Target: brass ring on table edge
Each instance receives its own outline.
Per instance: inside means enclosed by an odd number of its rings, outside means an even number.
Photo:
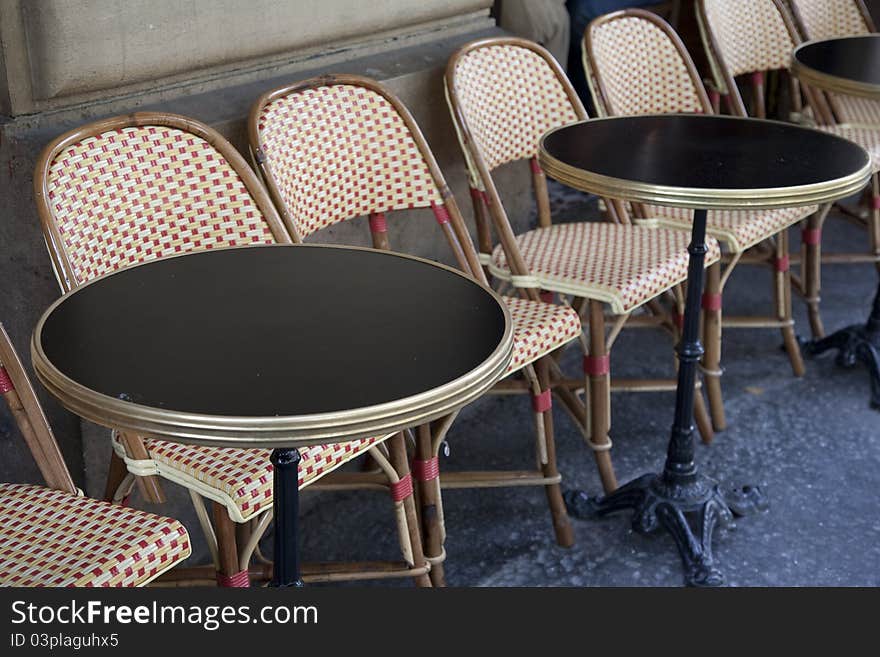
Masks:
[[[862,168],[848,176],[825,182],[797,186],[740,190],[736,189],[706,189],[656,185],[596,174],[567,164],[550,155],[544,147],[544,139],[564,126],[550,131],[542,138],[539,149],[539,162],[545,173],[558,181],[577,189],[610,198],[684,208],[713,210],[718,209],[769,209],[812,205],[827,202],[855,194],[866,186],[872,173],[870,155],[863,149],[865,162]],[[828,137],[843,139],[823,132]]]
[[[71,412],[103,426],[184,443],[228,447],[258,448],[296,447],[337,442],[388,433],[434,420],[477,399],[490,389],[505,373],[512,356],[513,336],[512,321],[508,307],[497,293],[454,268],[419,257],[390,252],[380,253],[423,262],[461,276],[490,294],[500,306],[505,318],[505,329],[499,344],[485,361],[459,378],[427,391],[399,400],[352,410],[292,416],[224,416],[159,409],[117,399],[92,390],[74,381],[58,371],[46,356],[39,341],[45,321],[55,308],[72,295],[105,277],[96,278],[55,301],[40,318],[31,338],[31,352],[34,369],[40,382]],[[231,248],[340,248],[348,250],[376,250],[360,247],[343,247],[335,245],[268,245]],[[157,259],[134,267],[154,264]]]
[[[862,97],[871,99],[880,100],[880,85],[867,83],[823,73],[801,62],[797,56],[799,51],[811,45],[826,40],[821,39],[806,42],[796,47],[792,56],[791,73],[805,84],[825,91]],[[867,36],[880,39],[880,35],[850,35],[852,36],[834,38],[837,40],[847,38],[863,38]]]

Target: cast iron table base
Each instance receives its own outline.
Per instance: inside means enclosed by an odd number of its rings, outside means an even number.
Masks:
[[[806,354],[819,355],[833,349],[839,350],[836,359],[839,366],[851,368],[860,363],[867,367],[870,376],[871,394],[871,407],[880,410],[880,284],[875,296],[871,313],[866,324],[849,326],[821,339],[807,343],[805,347]]]
[[[735,495],[726,499],[713,479],[699,473],[696,464],[692,421],[697,363],[704,352],[699,339],[699,319],[700,297],[703,287],[707,210],[695,210],[689,254],[688,285],[682,338],[676,350],[680,361],[674,420],[664,470],[661,474],[646,474],[628,483],[603,498],[590,498],[584,491],[568,491],[565,496],[569,512],[577,518],[594,518],[618,511],[633,509],[632,527],[641,534],[653,533],[662,526],[673,536],[681,556],[687,584],[695,586],[718,586],[724,584],[724,575],[716,565],[712,550],[714,528],[731,524],[734,515],[767,508],[767,501],[757,487],[745,486]]]

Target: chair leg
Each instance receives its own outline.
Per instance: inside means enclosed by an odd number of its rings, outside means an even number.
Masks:
[[[128,473],[127,467],[123,459],[111,447],[111,454],[104,496],[104,501],[113,503],[115,495]]]
[[[702,388],[695,388],[694,405],[694,420],[703,443],[707,445],[711,444],[714,439],[714,431],[711,416],[707,408],[703,395]]]
[[[446,585],[443,562],[444,544],[444,535],[441,494],[439,483],[439,460],[432,447],[432,437],[430,428],[427,424],[419,426],[416,433],[416,449],[413,464],[413,474],[417,484],[420,509],[421,525],[424,538],[426,557],[432,565],[429,575],[433,586],[442,587]]]
[[[720,364],[721,356],[722,311],[721,278],[721,263],[716,263],[707,268],[705,290],[703,297],[703,314],[704,352],[702,363],[703,378],[709,403],[713,426],[716,431],[723,431],[726,427],[726,421],[720,380],[722,373]]]
[[[797,378],[804,375],[805,369],[793,322],[791,292],[791,279],[789,261],[789,235],[788,230],[784,230],[776,235],[776,250],[774,266],[774,286],[777,311],[777,318],[787,323],[781,328],[785,348],[789,358],[793,373]]]
[[[225,587],[246,588],[250,586],[248,571],[239,569],[239,559],[236,536],[236,523],[231,519],[225,506],[214,501],[212,506],[215,531],[217,539],[219,568],[217,572],[217,578],[218,586]]]
[[[545,491],[550,509],[557,543],[562,547],[571,547],[574,543],[574,536],[572,527],[563,498],[560,483],[545,485]],[[556,458],[552,406],[536,413],[541,416],[539,421],[543,421],[544,430],[543,435],[545,451],[545,460],[539,458],[543,475],[549,478],[555,478],[559,476]],[[535,369],[541,390],[546,395],[548,400],[552,398],[551,393],[548,357],[544,357],[535,364]]]
[[[821,234],[824,221],[830,208],[829,204],[807,219],[806,226],[802,232],[802,277],[804,289],[804,299],[806,303],[811,332],[813,339],[818,339],[825,336],[825,331],[820,312],[821,290]]]
[[[590,437],[588,444],[593,450],[604,491],[609,493],[617,489],[618,485],[610,454],[611,442],[609,435],[610,421],[610,368],[605,339],[605,320],[603,303],[591,299],[589,306],[590,352],[585,358],[584,365],[587,386],[589,391],[588,403],[590,408],[588,429]]]
[[[399,432],[388,440],[389,452],[389,460],[400,480],[397,491],[392,487],[392,495],[398,502],[398,495],[404,507],[406,529],[408,533],[411,546],[413,563],[419,565],[426,563],[422,546],[422,541],[412,488],[412,481],[403,432]],[[426,573],[414,577],[415,584],[420,587],[432,587],[430,576]]]

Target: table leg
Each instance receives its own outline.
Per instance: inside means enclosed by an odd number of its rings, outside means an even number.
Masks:
[[[824,338],[807,343],[805,349],[808,355],[818,355],[832,349],[838,349],[837,361],[840,366],[852,367],[860,362],[868,368],[871,385],[871,407],[880,410],[880,282],[878,287],[868,321],[863,325],[853,325],[840,330]]]
[[[270,460],[273,465],[274,482],[273,486],[274,498],[274,561],[273,576],[270,586],[275,587],[299,587],[304,584],[300,578],[298,554],[298,514],[299,510],[298,467],[301,453],[295,448],[273,449]]]
[[[570,513],[576,517],[594,518],[625,509],[633,509],[632,527],[641,533],[651,533],[663,527],[673,536],[681,555],[688,584],[698,586],[716,586],[724,583],[723,573],[715,566],[711,543],[714,529],[731,521],[734,514],[741,515],[766,508],[766,501],[756,487],[744,487],[734,494],[725,497],[714,480],[699,473],[694,460],[695,450],[692,423],[697,363],[704,352],[699,340],[700,300],[704,277],[706,210],[696,210],[689,253],[688,286],[682,339],[677,347],[679,367],[674,420],[664,469],[661,474],[646,474],[626,484],[603,498],[592,498],[582,491],[570,491],[565,495]]]

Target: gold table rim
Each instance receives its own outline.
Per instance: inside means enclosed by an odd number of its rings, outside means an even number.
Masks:
[[[539,146],[539,161],[546,174],[559,181],[582,191],[594,193],[600,196],[638,202],[694,209],[770,209],[811,205],[828,202],[856,193],[868,183],[871,173],[871,158],[862,147],[865,163],[859,170],[847,176],[829,181],[796,186],[746,189],[699,188],[658,185],[602,175],[570,165],[556,158],[546,150],[545,141],[551,135],[572,126],[599,121],[631,120],[631,115],[588,119],[553,128],[542,136]],[[671,114],[639,115],[640,118],[657,117],[702,117],[718,120],[761,122],[819,132],[831,138],[842,139],[817,129],[770,120],[698,114],[677,113]]]
[[[849,78],[832,75],[818,70],[806,65],[798,59],[798,52],[812,45],[825,42],[867,38],[880,39],[880,34],[862,34],[811,40],[798,45],[793,49],[791,68],[792,74],[806,84],[827,91],[873,99],[880,99],[880,84],[873,84],[859,81]]]
[[[364,251],[421,262],[458,275],[488,292],[501,308],[506,323],[499,344],[483,362],[465,374],[436,388],[397,400],[350,410],[288,416],[227,416],[168,410],[120,400],[90,389],[61,373],[47,357],[41,345],[42,330],[47,319],[56,308],[84,289],[119,273],[165,260],[189,256],[197,253],[180,254],[152,260],[106,274],[72,290],[52,303],[41,316],[31,336],[31,351],[33,366],[39,380],[66,408],[86,419],[108,427],[183,443],[217,446],[287,448],[347,441],[365,437],[388,434],[441,417],[478,398],[503,376],[511,359],[513,342],[512,320],[507,306],[495,291],[453,267],[421,257],[363,247],[308,244],[268,244],[212,249],[211,252],[261,248],[314,248]]]

